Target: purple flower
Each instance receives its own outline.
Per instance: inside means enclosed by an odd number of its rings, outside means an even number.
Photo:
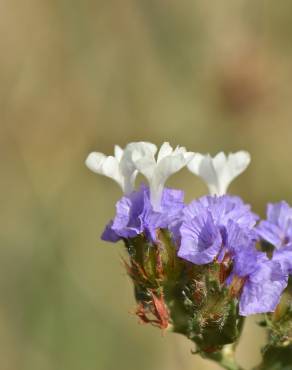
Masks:
[[[267,219],[260,222],[256,230],[260,238],[265,241],[271,244],[275,247],[273,254],[273,261],[280,263],[282,268],[285,273],[292,273],[292,209],[286,201],[282,201],[277,203],[272,204],[268,204],[267,209]]]
[[[239,297],[239,311],[241,316],[274,311],[280,299],[281,294],[287,285],[287,273],[278,260],[269,260],[265,253],[257,251],[255,245],[257,238],[254,228],[258,217],[250,211],[250,207],[244,204],[240,198],[227,195],[220,197],[203,197],[197,201],[193,202],[183,210],[184,218],[181,228],[181,246],[177,255],[193,263],[200,264],[210,263],[216,260],[221,263],[227,256],[233,269],[225,282],[235,296]]]
[[[106,227],[101,239],[112,242],[116,242],[122,238],[133,238],[140,234],[145,233],[146,237],[151,241],[156,241],[156,230],[159,228],[169,229],[174,234],[174,238],[177,238],[176,232],[184,205],[183,201],[184,195],[183,191],[165,188],[162,195],[161,208],[159,212],[153,210],[150,200],[149,188],[143,185],[142,185],[139,190],[131,193],[130,195],[122,197],[116,204],[116,216]]]
[[[261,221],[257,228],[257,231],[260,237],[264,240],[275,246],[277,249],[288,246],[292,246],[292,208],[285,201],[281,201],[281,202],[273,204],[269,203],[267,207],[267,220]]]
[[[276,261],[281,264],[282,269],[284,272],[285,273],[292,275],[292,247],[285,247],[274,251],[273,254],[272,260],[275,261]]]
[[[283,290],[287,287],[288,278],[282,269],[280,263],[268,259],[265,253],[257,251],[251,244],[248,248],[238,250],[233,259],[233,268],[232,273],[226,283],[231,285],[231,290],[234,283],[238,285],[239,280],[239,287],[242,288],[239,299],[239,311],[240,315],[245,316],[262,313],[273,312],[278,304]]]
[[[178,252],[178,256],[195,264],[205,264],[213,261],[218,254],[222,243],[222,237],[219,228],[214,223],[211,213],[205,210],[201,214],[183,223],[180,229],[181,235],[182,235],[180,248]]]
[[[244,204],[239,197],[225,195],[220,197],[214,196],[205,196],[193,202],[183,210],[184,216],[182,225],[180,229],[181,235],[181,243],[178,256],[196,264],[204,264],[213,262],[216,257],[220,261],[223,259],[226,252],[232,253],[250,243],[257,235],[252,231],[258,217],[250,211],[250,207]]]

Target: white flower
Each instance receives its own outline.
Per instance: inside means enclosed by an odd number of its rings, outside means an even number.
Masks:
[[[209,154],[204,155],[196,153],[193,159],[189,162],[188,167],[190,171],[199,176],[205,181],[212,195],[222,195],[226,193],[228,187],[232,181],[234,179],[246,169],[250,162],[250,154],[245,151],[239,151],[235,153],[231,153],[226,156],[222,151],[212,158]]]
[[[114,156],[105,156],[103,153],[95,152],[90,153],[85,162],[86,165],[91,171],[111,178],[119,184],[125,194],[131,193],[134,189],[136,176],[137,176],[138,172],[133,162],[132,158],[133,152],[135,155],[146,156],[152,153],[155,153],[157,149],[155,145],[150,143],[141,142],[139,143],[132,143],[127,146],[125,150],[116,145],[114,149]]]
[[[105,156],[104,154],[95,152],[89,154],[86,160],[86,164],[89,169],[96,173],[104,175],[113,179],[120,185],[125,194],[131,193],[134,189],[135,181],[138,171],[146,177],[149,183],[150,191],[150,199],[154,210],[159,210],[164,185],[167,179],[173,174],[185,166],[193,157],[194,153],[187,152],[185,148],[181,147],[174,149],[168,143],[164,143],[159,150],[156,161],[155,156],[157,149],[156,145],[148,142],[134,142],[128,144],[124,150],[115,145],[115,156]]]
[[[154,210],[159,211],[163,189],[166,181],[171,175],[177,172],[185,166],[194,155],[193,153],[187,152],[184,147],[178,147],[174,150],[166,141],[160,148],[157,157],[157,161],[155,158],[155,152],[148,151],[148,155],[143,155],[134,150],[132,153],[132,158],[135,165],[139,172],[140,172],[148,179],[150,190],[150,199]]]

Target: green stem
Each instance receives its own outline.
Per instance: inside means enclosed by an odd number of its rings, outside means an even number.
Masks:
[[[234,349],[234,345],[230,344],[231,345],[225,345],[222,349],[222,350],[217,352],[205,354],[203,356],[214,361],[221,365],[223,369],[230,370],[243,370],[243,368],[239,365],[237,363],[235,359]]]

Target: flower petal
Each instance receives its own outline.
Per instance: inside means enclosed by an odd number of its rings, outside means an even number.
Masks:
[[[156,241],[157,235],[157,229],[163,228],[169,230],[176,241],[179,237],[178,228],[178,224],[181,220],[182,209],[184,208],[183,197],[184,196],[183,191],[171,189],[164,189],[162,200],[161,212],[154,212],[149,197],[149,188],[141,185],[140,189],[131,193],[130,195],[126,195],[119,200],[116,205],[116,215],[113,221],[108,224],[102,236],[103,240],[114,242],[122,238],[133,238],[143,233],[150,242]]]
[[[214,195],[215,194],[219,194],[218,190],[217,190],[219,186],[218,181],[217,174],[214,167],[211,156],[209,154],[205,155],[200,154],[196,153],[194,157],[189,163],[188,165],[188,169],[193,173],[199,176],[204,180],[208,187],[210,192],[210,194]]]
[[[292,274],[292,246],[287,246],[289,247],[284,247],[274,251],[273,255],[272,260],[280,263],[282,268],[282,269],[285,273]]]
[[[250,156],[248,152],[242,151],[235,153],[230,153],[227,158],[223,152],[218,153],[213,159],[209,154],[205,155],[197,153],[188,165],[189,170],[203,179],[206,183],[211,194],[224,195],[232,180],[244,171],[250,162]]]
[[[259,237],[275,246],[278,249],[283,247],[292,246],[292,208],[284,201],[279,202],[274,204],[270,203],[267,206],[267,220],[261,221],[257,228],[257,232]]]
[[[137,169],[148,179],[150,187],[150,195],[151,203],[155,211],[160,211],[161,200],[163,189],[168,177],[177,172],[186,165],[193,155],[192,153],[186,152],[185,148],[178,147],[173,151],[172,147],[166,142],[160,148],[157,161],[155,159],[153,151],[148,151],[147,155],[143,156],[136,154],[132,157]]]
[[[108,156],[108,157],[101,153],[95,152],[91,152],[88,156],[85,163],[88,168],[95,173],[103,175],[113,179],[115,181],[123,188],[123,180],[121,176],[120,175],[119,167],[119,163],[117,159],[111,156]]]
[[[228,187],[232,181],[246,169],[249,164],[251,159],[249,153],[245,151],[237,151],[239,152],[229,154],[225,165],[225,169],[222,167],[222,163],[214,162],[215,169],[218,174],[222,172],[222,179],[219,178],[220,185],[221,191],[225,193]]]
[[[173,149],[168,142],[164,142],[161,147],[158,153],[157,160],[157,162],[159,162],[164,158],[167,156],[171,155],[173,153]]]
[[[283,272],[279,263],[272,261],[263,261],[254,273],[249,276],[244,286],[240,299],[239,307],[240,315],[245,316],[262,313],[273,312],[278,304],[282,293],[287,285],[288,279],[287,275]],[[261,263],[258,260],[257,263]]]
[[[214,224],[211,214],[208,212],[204,212],[204,213],[192,219],[191,222],[184,222],[181,227],[180,230],[182,236],[180,248],[178,252],[178,256],[190,262],[197,264],[202,264],[211,263],[219,253],[222,244],[222,240],[219,229]]]
[[[115,144],[114,150],[115,158],[120,162],[121,159],[124,151],[120,146],[116,145]]]

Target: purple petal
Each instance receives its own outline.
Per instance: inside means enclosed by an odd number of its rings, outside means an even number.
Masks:
[[[291,274],[292,272],[292,248],[291,246],[289,247],[285,247],[274,251],[272,260],[277,262],[280,263],[281,267],[284,272],[284,273]]]
[[[183,223],[183,224],[180,230],[182,235],[183,235],[180,248],[178,252],[178,256],[196,264],[204,264],[212,262],[219,252],[222,244],[222,239],[218,228],[215,226],[210,213],[206,212],[196,217],[191,222]]]
[[[112,225],[113,223],[111,220],[108,225],[105,228],[105,229],[102,234],[101,237],[102,240],[115,243],[116,242],[120,240],[121,238],[120,236],[116,234],[116,232],[112,229]]]
[[[205,196],[193,202],[183,210],[184,220],[180,230],[181,234],[181,245],[179,251],[179,256],[186,259],[191,262],[200,264],[212,262],[216,256],[219,262],[223,259],[226,252],[228,251],[234,254],[235,250],[246,247],[254,241],[256,235],[252,229],[256,221],[257,217],[250,211],[250,207],[244,204],[240,198],[226,195],[221,197],[213,196]]]
[[[262,313],[273,312],[278,304],[283,290],[286,288],[288,280],[287,275],[284,274],[279,263],[268,260],[257,261],[257,268],[253,273],[249,275],[244,285],[240,298],[239,309],[240,315],[245,316]]]
[[[162,228],[168,229],[178,234],[178,228],[182,221],[182,211],[184,207],[183,199],[184,194],[181,190],[168,189],[164,189],[162,197],[161,209],[160,212],[155,212],[152,207],[149,196],[149,190],[147,186],[142,185],[139,190],[131,193],[130,195],[122,197],[117,203],[116,208],[116,215],[114,219],[107,227],[102,236],[103,240],[115,241],[121,238],[133,238],[142,233],[145,233],[149,240],[154,241],[156,240],[156,233],[157,229]],[[176,234],[175,238],[179,238]]]
[[[241,228],[236,222],[230,220],[225,228],[226,238],[225,244],[230,253],[234,255],[242,251],[248,251],[249,253],[250,249],[254,250],[254,241],[256,240],[256,236],[253,230],[245,229]]]
[[[267,206],[267,220],[260,222],[257,228],[257,232],[259,237],[275,246],[278,249],[283,247],[292,246],[292,208],[284,201],[279,202],[274,204],[270,203]]]
[[[263,239],[268,242],[275,246],[277,248],[281,248],[283,242],[284,236],[283,232],[279,226],[268,221],[261,221],[258,226],[257,228],[257,232],[261,239]]]

